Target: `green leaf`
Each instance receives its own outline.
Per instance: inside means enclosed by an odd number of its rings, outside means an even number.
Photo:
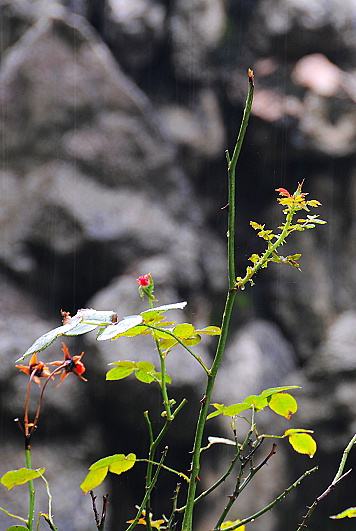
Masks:
[[[183,309],[187,304],[187,302],[180,302],[176,303],[164,305],[143,311],[141,314],[145,323],[152,325],[158,324],[162,320],[161,313],[170,310],[179,309]]]
[[[125,361],[121,361],[112,363],[115,367],[115,368],[108,371],[106,375],[106,380],[119,380],[125,378],[134,372],[135,368],[135,362],[127,360],[123,360]]]
[[[182,323],[174,327],[173,331],[174,335],[178,337],[180,339],[186,339],[193,335],[195,332],[195,328],[192,324],[186,323]]]
[[[149,372],[148,372],[141,370],[136,370],[135,373],[135,377],[140,381],[143,383],[147,383],[148,384],[153,382],[154,380],[155,382],[155,377]]]
[[[24,484],[36,478],[41,476],[44,472],[46,468],[33,469],[23,468],[18,469],[10,471],[3,475],[1,479],[1,483],[9,490],[15,486]]]
[[[110,365],[115,365],[114,368],[107,372],[106,377],[107,380],[119,380],[124,378],[130,375],[134,372],[137,379],[144,383],[151,383],[154,381],[161,382],[161,373],[156,371],[154,366],[151,362],[143,361],[136,362],[125,360],[111,363]],[[171,379],[166,373],[165,378],[166,381],[169,385],[171,383]]]
[[[314,433],[314,431],[313,430],[309,430],[300,428],[293,428],[285,431],[284,436],[284,437],[298,433]]]
[[[86,477],[80,486],[80,487],[83,491],[84,494],[100,485],[102,483],[106,476],[108,471],[108,466],[93,470],[90,470]]]
[[[98,470],[102,468],[108,467],[109,471],[118,474],[128,470],[134,466],[136,459],[136,454],[131,453],[126,456],[123,454],[115,454],[101,459],[92,464],[89,468],[89,470]]]
[[[209,446],[213,445],[214,444],[224,444],[237,447],[236,446],[236,442],[230,439],[218,437],[210,436],[208,438]]]
[[[276,393],[280,393],[281,392],[290,390],[300,388],[300,386],[294,385],[292,386],[287,386],[272,388],[267,389],[263,391],[260,395],[261,397],[265,397],[267,398],[271,396]]]
[[[289,442],[295,451],[302,454],[306,454],[310,457],[313,457],[316,451],[317,447],[315,440],[308,433],[304,432],[297,433],[293,433],[289,435]]]
[[[105,326],[110,324],[117,320],[117,316],[116,312],[110,311],[98,311],[94,309],[90,308],[82,309],[77,311],[76,315],[70,318],[70,322],[78,321],[86,324],[90,324],[98,326]]]
[[[93,330],[97,327],[110,325],[117,316],[116,312],[110,311],[97,311],[93,309],[81,309],[72,317],[68,317],[68,322],[44,334],[37,339],[25,353],[25,354],[18,359],[16,363],[23,361],[27,356],[45,349],[59,337],[63,335],[69,336],[80,335]]]
[[[157,339],[163,339],[176,341],[172,336],[171,334],[166,332],[163,330],[154,330],[154,334]],[[171,332],[171,329],[168,329],[169,332]]]
[[[255,410],[258,411],[262,410],[263,408],[267,406],[267,397],[266,397],[262,395],[250,395],[243,400],[243,404],[247,404],[250,408],[254,407]]]
[[[185,302],[181,302],[164,305],[150,309],[141,312],[141,315],[144,316],[148,313],[153,311],[154,312],[159,312],[157,313],[168,311],[166,310],[183,309],[187,304],[187,302],[183,301]]]
[[[156,371],[154,366],[152,363],[145,361],[140,361],[136,363],[136,370],[135,375],[138,380],[144,383],[151,383],[155,381],[161,382],[161,373]],[[172,383],[170,378],[166,373],[165,377],[166,383]]]
[[[201,337],[197,334],[185,339],[182,339],[182,343],[187,346],[190,347],[200,343],[201,339]]]
[[[171,349],[175,346],[179,344],[177,340],[170,336],[169,338],[160,340],[160,347],[163,351],[167,351]]]
[[[120,334],[124,333],[142,323],[143,319],[141,315],[135,315],[126,317],[122,320],[117,323],[107,326],[103,331],[97,338],[98,340],[102,341],[104,340],[115,339],[120,336]]]
[[[125,332],[121,333],[119,337],[135,337],[135,336],[143,334],[144,332],[148,330],[146,326],[139,325],[132,328],[131,328]]]
[[[108,471],[116,474],[120,474],[130,469],[134,466],[136,459],[135,454],[131,453],[126,456],[123,454],[116,454],[99,460],[91,465],[89,469],[89,472],[83,482],[80,486],[84,493],[85,493],[93,489],[102,483],[106,476]]]
[[[264,226],[266,225],[262,225],[256,222],[252,221],[250,221],[250,223],[251,227],[252,227],[256,230],[260,230],[264,229]]]
[[[281,393],[277,393],[272,395],[268,401],[268,405],[273,411],[279,415],[283,416],[288,419],[290,419],[292,414],[294,414],[297,410],[297,403],[295,399],[292,395],[283,392]]]
[[[250,406],[246,404],[241,403],[237,403],[229,406],[225,408],[222,412],[224,416],[228,416],[233,417],[237,415],[246,410],[250,409]]]
[[[213,403],[212,406],[216,408],[217,411],[213,412],[212,413],[208,415],[207,420],[216,416],[223,413],[223,409],[227,407],[223,404]]]
[[[196,330],[195,332],[199,334],[204,334],[213,336],[222,334],[221,333],[221,329],[219,327],[215,326],[209,326],[202,329]]]
[[[354,518],[356,518],[356,507],[351,507],[336,515],[331,516],[328,518],[333,519]]]
[[[76,324],[67,324],[58,327],[44,334],[37,339],[21,357],[16,360],[16,363],[23,361],[26,357],[36,352],[42,351],[55,341],[59,337],[70,331],[71,329],[75,328]]]
[[[29,528],[21,525],[14,525],[7,529],[7,531],[28,531]]]
[[[250,407],[246,404],[236,403],[238,404],[233,404],[229,406],[225,406],[224,404],[211,404],[218,410],[208,415],[207,420],[216,416],[223,414],[224,416],[228,416],[233,417],[246,410]]]
[[[115,460],[109,466],[109,471],[118,475],[122,473],[127,471],[133,467],[136,461],[136,455],[132,453],[131,453],[126,456],[123,454],[117,454],[112,457],[115,457]]]
[[[291,395],[287,395],[283,393],[283,391],[298,388],[300,386],[286,386],[282,387],[270,388],[265,390],[259,395],[251,395],[245,398],[242,403],[233,404],[229,406],[225,406],[224,404],[211,404],[218,410],[208,415],[207,420],[221,414],[233,417],[244,411],[253,407],[258,412],[268,405],[270,405],[271,397],[280,394],[291,398],[279,398],[275,401],[272,401],[272,408],[280,409],[281,413],[287,412],[287,408],[290,407],[293,413],[294,406],[292,407],[295,401]],[[288,408],[288,415],[290,410]]]
[[[211,413],[207,416],[207,420],[208,420],[217,416],[223,413],[221,412],[223,411],[216,410],[218,411],[215,411]]]
[[[63,334],[65,336],[76,336],[84,334],[94,330],[99,326],[97,325],[81,323],[72,328]]]
[[[145,361],[140,361],[136,363],[136,367],[141,370],[145,372],[150,372],[155,371],[155,367],[153,363]]]
[[[253,263],[257,263],[260,259],[259,255],[255,253],[253,254],[249,257],[249,260],[253,262]]]

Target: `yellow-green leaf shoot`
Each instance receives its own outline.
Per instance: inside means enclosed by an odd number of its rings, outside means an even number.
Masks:
[[[356,507],[351,507],[336,515],[330,516],[330,519],[335,519],[352,518],[356,518]]]

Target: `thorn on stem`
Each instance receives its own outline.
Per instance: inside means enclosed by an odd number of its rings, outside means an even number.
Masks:
[[[205,393],[200,401],[201,404],[204,405],[206,404],[207,400],[207,395],[206,397]]]

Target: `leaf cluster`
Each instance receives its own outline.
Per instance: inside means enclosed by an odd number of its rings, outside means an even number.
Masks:
[[[266,229],[264,223],[263,225],[254,221],[250,221],[250,225],[257,231],[257,236],[263,239],[267,242],[267,249],[261,254],[254,253],[248,258],[254,266],[247,266],[245,277],[236,277],[235,289],[244,289],[246,283],[254,284],[253,277],[260,268],[266,268],[270,262],[284,264],[288,264],[300,270],[298,261],[302,255],[298,253],[293,255],[283,256],[277,252],[279,247],[286,243],[286,238],[292,233],[296,231],[301,232],[305,230],[314,228],[318,224],[323,224],[327,223],[317,215],[307,215],[305,219],[300,217],[294,224],[293,221],[294,215],[301,210],[310,211],[310,208],[315,208],[321,205],[319,201],[314,199],[310,200],[306,200],[307,193],[302,192],[302,184],[298,185],[297,189],[292,195],[285,188],[278,188],[277,190],[282,197],[276,199],[284,207],[283,212],[285,215],[285,222],[279,226],[280,232],[275,233],[270,229]]]
[[[251,395],[247,397],[240,403],[233,404],[228,406],[216,403],[212,404],[217,410],[208,415],[208,419],[221,415],[234,418],[244,412],[250,410],[257,413],[268,407],[277,414],[284,417],[289,420],[293,414],[297,411],[297,402],[293,396],[285,391],[298,388],[300,386],[287,386],[283,387],[272,388],[265,390],[259,395]],[[312,430],[298,429],[287,429],[282,436],[274,435],[260,435],[259,438],[283,438],[288,437],[289,442],[294,449],[299,453],[306,454],[313,458],[317,448],[314,440],[311,436]]]

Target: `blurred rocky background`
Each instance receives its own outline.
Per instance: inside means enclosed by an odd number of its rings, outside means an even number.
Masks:
[[[226,224],[226,149],[233,150],[247,93],[247,68],[254,69],[256,87],[251,119],[238,167],[237,274],[243,274],[250,252],[259,252],[261,243],[248,223],[251,219],[275,228],[282,220],[274,189],[282,186],[292,191],[305,179],[304,190],[324,204],[318,212],[329,224],[291,238],[287,253],[302,252],[301,270],[273,264],[257,276],[256,286],[239,293],[224,364],[213,400],[231,404],[271,386],[298,384],[299,411],[289,423],[261,413],[262,430],[281,433],[291,426],[314,429],[319,449],[312,462],[279,443],[276,456],[263,468],[231,513],[231,518],[244,517],[264,506],[314,464],[321,467],[281,504],[247,528],[259,531],[295,530],[307,505],[328,486],[336,472],[341,453],[356,429],[356,158],[356,5],[354,0],[94,0],[0,0],[0,152],[1,156],[0,249],[0,395],[0,474],[24,465],[22,436],[12,419],[23,415],[26,378],[14,369],[14,362],[40,334],[61,324],[60,309],[74,313],[83,306],[116,311],[120,317],[144,310],[134,278],[151,270],[160,304],[188,300],[188,310],[176,318],[192,320],[196,326],[220,325],[227,281],[225,262]],[[33,466],[46,466],[46,479],[50,482],[55,520],[60,531],[86,531],[95,527],[90,499],[78,489],[90,463],[108,454],[134,452],[141,457],[147,456],[148,436],[142,412],[149,408],[155,431],[160,426],[159,390],[132,380],[104,383],[107,363],[120,359],[156,359],[150,341],[124,339],[98,345],[93,334],[66,341],[73,355],[85,350],[87,384],[70,376],[58,390],[53,383],[46,393],[38,429],[33,439]],[[189,467],[193,423],[203,391],[204,377],[201,368],[177,349],[166,359],[172,380],[171,397],[190,399],[169,436],[167,464],[186,471]],[[129,474],[108,478],[97,496],[110,491],[108,530],[120,531],[132,516],[143,489],[144,467],[138,464]],[[354,475],[348,476],[320,507],[310,521],[309,530],[333,530],[338,526],[327,517],[355,504]],[[229,482],[214,494],[213,502],[201,506],[194,530],[211,530],[234,485]],[[228,466],[231,454],[215,450],[206,455],[200,477],[203,489]],[[27,486],[0,491],[0,506],[26,517]],[[154,495],[152,510],[168,513],[175,480],[167,472]],[[230,435],[228,419],[209,424],[206,435]],[[44,362],[62,357],[59,339],[40,356]],[[208,364],[216,343],[204,339],[197,350]],[[38,490],[36,511],[47,511],[45,488]],[[15,522],[1,512],[0,525],[3,530]],[[346,468],[356,465],[356,450],[352,451]],[[270,445],[263,443],[261,457],[270,452]],[[343,531],[353,526],[342,522]]]

